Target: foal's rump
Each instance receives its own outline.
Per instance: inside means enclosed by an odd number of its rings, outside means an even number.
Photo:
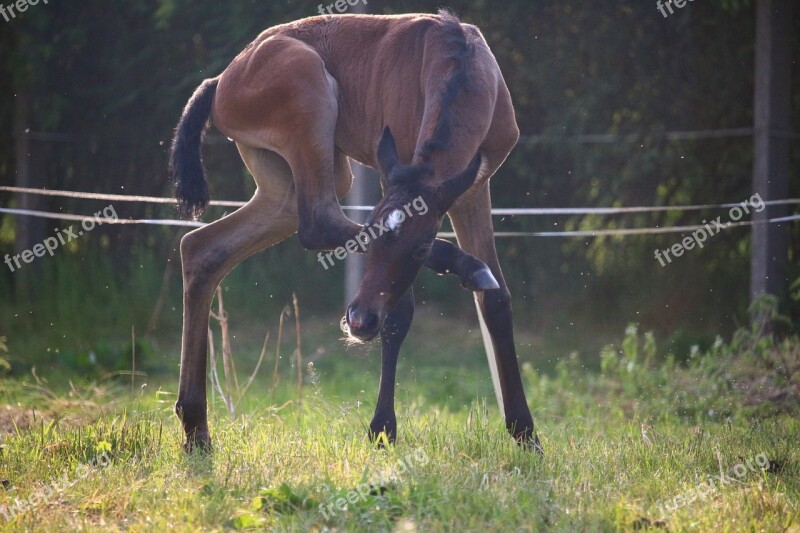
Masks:
[[[282,154],[293,145],[301,146],[307,142],[321,141],[324,134],[332,135],[337,114],[336,95],[336,83],[326,70],[323,60],[314,49],[305,43],[280,32],[252,45],[232,62],[221,75],[213,112],[213,120],[220,130],[235,140],[266,149],[273,149]]]

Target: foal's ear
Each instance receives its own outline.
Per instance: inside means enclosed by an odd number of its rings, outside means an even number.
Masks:
[[[386,126],[379,142],[377,150],[377,157],[383,179],[388,179],[389,176],[392,170],[398,163],[398,157],[396,145],[392,134],[389,127]]]
[[[458,197],[469,189],[473,184],[480,170],[483,159],[479,152],[465,170],[459,174],[443,182],[436,191],[436,200],[438,209],[440,214],[444,214]]]

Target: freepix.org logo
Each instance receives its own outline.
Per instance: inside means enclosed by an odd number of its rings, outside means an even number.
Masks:
[[[356,253],[359,249],[364,253],[370,242],[386,233],[399,231],[400,227],[405,220],[412,217],[416,214],[425,215],[428,211],[428,206],[421,196],[404,205],[402,209],[397,209],[391,212],[385,219],[365,227],[355,238],[347,241],[344,246],[337,247],[336,249],[325,254],[318,252],[318,260],[326,270],[334,264],[333,257],[339,260],[344,260],[349,253]]]
[[[361,2],[365,5],[367,5],[367,0],[336,0],[335,2],[328,5],[326,13],[326,7],[322,4],[318,5],[318,10],[321,15],[327,15],[325,14],[333,15],[334,7],[338,13],[345,13],[349,8],[354,6]]]
[[[113,463],[107,449],[100,454],[93,458],[86,464],[80,464],[76,469],[74,475],[71,479],[65,471],[60,479],[56,478],[48,484],[36,487],[26,498],[14,498],[13,502],[0,506],[0,514],[6,521],[10,521],[28,512],[36,510],[40,507],[61,501],[61,495],[74,486],[81,480],[85,479],[97,471],[101,471]]]
[[[55,229],[56,236],[47,237],[44,241],[33,246],[32,249],[25,250],[20,253],[13,256],[6,254],[4,261],[12,273],[22,268],[23,264],[31,264],[36,258],[40,258],[47,254],[52,257],[58,248],[78,238],[91,231],[97,226],[102,225],[104,221],[113,220],[117,220],[118,216],[113,205],[109,205],[101,211],[95,213],[94,218],[88,217],[82,221],[81,226],[84,229],[75,232],[72,225],[65,229]]]
[[[37,5],[40,0],[18,0],[8,5],[4,5],[0,2],[0,14],[6,22],[9,22],[17,17],[17,14],[21,14],[27,11],[28,7]],[[48,0],[41,0],[44,5],[48,4]]]
[[[704,226],[684,237],[682,241],[662,250],[655,248],[654,255],[662,267],[672,262],[673,258],[681,257],[685,251],[695,248],[703,248],[707,239],[718,234],[740,220],[746,214],[750,214],[750,206],[755,212],[759,213],[765,209],[766,205],[760,194],[756,193],[749,199],[730,209],[729,214],[731,221],[723,222],[721,215],[709,222],[703,219]]]
[[[695,0],[668,0],[662,3],[662,0],[657,0],[657,8],[664,18],[668,17],[667,10],[670,16],[676,12],[673,8],[673,4],[677,8],[682,8],[686,6],[687,2],[692,2]]]

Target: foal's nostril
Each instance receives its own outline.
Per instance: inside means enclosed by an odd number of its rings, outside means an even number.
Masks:
[[[352,328],[356,329],[360,328],[360,323],[357,319],[355,315],[354,309],[351,304],[347,309],[346,316],[348,325]]]
[[[351,305],[347,310],[346,315],[347,323],[352,334],[359,336],[370,336],[374,335],[379,325],[379,321],[378,314],[371,310],[362,312]]]

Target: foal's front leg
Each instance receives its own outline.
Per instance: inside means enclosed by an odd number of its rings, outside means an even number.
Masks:
[[[369,438],[375,442],[381,432],[385,433],[389,443],[395,442],[397,425],[394,403],[396,375],[396,369],[400,348],[410,328],[414,312],[414,304],[413,287],[411,287],[386,318],[381,333],[382,364],[378,398],[375,412],[369,428]],[[498,284],[487,265],[473,256],[463,251],[457,246],[446,240],[436,239],[426,261],[425,266],[440,274],[454,274],[459,276],[464,287],[474,291],[479,291],[498,288]]]
[[[500,287],[492,272],[486,264],[449,241],[436,238],[424,266],[441,275],[454,274],[460,278],[463,287],[472,291],[479,291],[495,289]]]
[[[397,425],[394,405],[396,369],[400,348],[409,330],[414,315],[414,304],[413,287],[411,287],[387,316],[380,334],[382,354],[381,372],[378,399],[374,415],[370,425],[369,436],[374,442],[382,431],[390,443],[395,442]]]

